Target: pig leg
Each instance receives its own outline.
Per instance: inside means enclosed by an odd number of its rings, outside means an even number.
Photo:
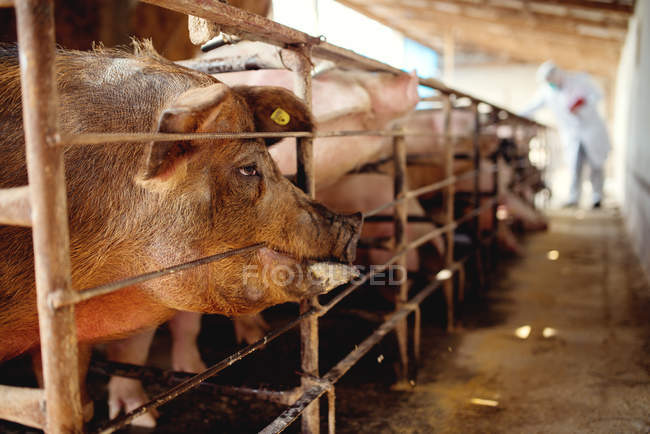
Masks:
[[[109,416],[112,420],[123,410],[126,414],[149,400],[139,380],[135,379],[113,376],[108,383],[109,407]],[[147,360],[149,348],[155,332],[155,327],[141,332],[123,340],[113,342],[107,345],[107,354],[109,359],[118,362],[144,365]],[[132,425],[154,428],[156,424],[157,411],[153,410],[134,419]]]
[[[461,265],[458,269],[458,296],[459,302],[463,302],[464,301],[465,291],[466,275],[465,277],[465,269],[464,265]]]
[[[271,327],[266,323],[261,314],[257,314],[236,316],[232,318],[236,338],[238,345],[244,341],[249,344],[256,342],[262,338]]]
[[[512,231],[507,225],[504,224],[499,226],[497,237],[500,246],[507,251],[519,256],[523,256],[523,251],[520,245]]]
[[[84,422],[88,422],[92,419],[94,412],[94,402],[90,399],[86,385],[86,381],[87,373],[90,362],[92,351],[92,345],[82,343],[78,345],[78,356],[79,378],[81,393],[81,398]]]
[[[206,369],[206,366],[202,360],[200,354],[197,344],[197,339],[200,332],[202,314],[193,312],[178,312],[168,323],[172,336],[172,367],[175,371],[179,371],[197,373]]]
[[[511,193],[506,193],[502,198],[502,202],[507,208],[512,217],[521,222],[525,230],[534,231],[547,229],[548,225],[546,218],[525,202],[513,194]]]
[[[83,417],[84,422],[88,422],[92,419],[94,412],[94,403],[88,394],[86,386],[86,377],[92,351],[91,345],[87,344],[79,344],[78,349],[78,357],[79,379]],[[31,354],[32,366],[35,377],[40,388],[44,387],[42,363],[42,354],[39,346]]]

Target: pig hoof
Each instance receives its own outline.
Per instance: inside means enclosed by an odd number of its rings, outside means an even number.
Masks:
[[[112,377],[108,385],[109,399],[108,403],[109,409],[109,418],[113,419],[119,415],[121,411],[127,413],[135,409],[149,401],[149,400],[139,380],[119,377]],[[149,412],[135,418],[131,423],[133,425],[148,428],[154,428],[156,424],[157,411],[154,409]]]
[[[247,344],[252,344],[263,338],[266,333],[270,328],[268,324],[264,320],[261,314],[255,314],[251,315],[244,315],[232,318],[237,344],[241,344],[244,340]]]

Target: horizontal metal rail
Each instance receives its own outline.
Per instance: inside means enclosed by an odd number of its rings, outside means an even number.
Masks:
[[[79,291],[66,293],[58,292],[53,292],[48,299],[50,305],[54,308],[59,308],[81,302],[97,296],[105,295],[123,288],[164,276],[169,275],[185,270],[221,260],[233,256],[250,252],[258,249],[264,246],[264,244],[256,244],[247,247],[231,250],[206,257],[173,266],[160,270],[147,273]]]
[[[324,138],[358,136],[376,136],[387,137],[410,136],[431,136],[441,141],[445,139],[442,134],[429,131],[389,130],[345,130],[343,131],[311,132],[307,131],[295,132],[253,132],[237,133],[231,132],[209,133],[84,133],[65,135],[67,134],[58,135],[52,140],[52,144],[58,146],[90,145],[125,142],[131,143],[157,141],[188,140],[214,140],[272,138]],[[446,138],[452,142],[469,139],[474,135],[451,135]]]
[[[44,429],[46,424],[45,407],[45,391],[41,389],[0,385],[0,419],[6,419],[35,428]]]
[[[178,371],[165,370],[160,368],[108,361],[103,361],[93,360],[89,368],[89,372],[106,376],[117,376],[137,379],[147,382],[172,385],[176,385],[192,377],[197,374]],[[292,404],[299,396],[302,391],[298,388],[278,391],[245,387],[238,387],[226,385],[222,385],[206,380],[198,385],[197,389],[203,392],[222,395],[223,394],[235,396],[240,395],[251,395],[272,402],[288,405]]]
[[[402,197],[386,203],[372,210],[363,213],[364,218],[374,216],[383,211],[397,204],[416,197],[439,190],[447,186],[452,185],[464,180],[473,178],[478,175],[479,171],[477,170],[472,170],[457,176],[454,176],[414,190],[410,190]]]
[[[5,225],[10,225],[30,227],[32,224],[30,190],[29,186],[20,186],[22,187],[4,188],[0,189],[0,224]]]

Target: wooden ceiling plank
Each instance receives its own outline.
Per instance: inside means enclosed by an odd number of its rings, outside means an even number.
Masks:
[[[584,70],[593,74],[612,77],[615,73],[616,64],[620,51],[620,44],[600,40],[596,41],[576,36],[568,36],[560,37],[556,34],[535,32],[523,29],[517,31],[516,36],[494,33],[494,29],[482,22],[475,22],[439,12],[433,12],[427,17],[422,14],[417,15],[418,19],[402,17],[393,12],[390,18],[374,13],[369,7],[360,5],[358,0],[338,0],[355,10],[397,30],[417,41],[440,51],[442,47],[441,38],[447,32],[455,32],[459,47],[469,47],[500,56],[505,56],[521,61],[539,63],[552,57],[560,66],[570,69]]]
[[[415,15],[434,9],[439,12],[450,13],[476,18],[499,21],[507,20],[509,25],[518,26],[532,26],[543,30],[570,33],[574,33],[577,26],[592,26],[596,25],[606,30],[599,32],[593,32],[589,34],[599,39],[612,39],[622,41],[627,28],[627,21],[616,21],[606,20],[602,22],[572,17],[565,18],[536,12],[532,8],[530,13],[517,12],[507,8],[491,6],[480,7],[467,0],[429,0],[430,7],[424,6],[420,3],[416,6],[409,4],[402,4],[398,6],[391,0],[374,1],[368,7],[377,11],[380,15],[384,15],[378,8],[389,8],[393,13],[403,10],[411,11]],[[352,1],[364,7],[366,2]],[[442,7],[444,5],[456,6],[456,8]],[[349,1],[342,1],[346,4],[352,3]]]
[[[607,2],[592,0],[544,0],[545,3],[550,3],[587,9],[605,10],[605,11],[622,13],[630,15],[634,14],[634,2],[627,3],[613,2]]]

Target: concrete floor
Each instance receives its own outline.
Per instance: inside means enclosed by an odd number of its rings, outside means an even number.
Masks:
[[[360,413],[343,401],[337,411],[337,432],[460,433],[649,433],[650,427],[650,288],[630,247],[618,214],[613,209],[597,212],[565,212],[552,216],[549,232],[527,236],[524,257],[502,267],[504,274],[485,295],[475,312],[464,314],[465,322],[453,335],[428,334],[425,327],[423,362],[417,385],[388,393],[370,386],[363,393],[367,403],[376,407],[376,411]],[[358,395],[343,385],[337,391],[337,396]],[[548,251],[560,253],[556,260],[549,260]],[[523,338],[529,327],[529,337]]]

